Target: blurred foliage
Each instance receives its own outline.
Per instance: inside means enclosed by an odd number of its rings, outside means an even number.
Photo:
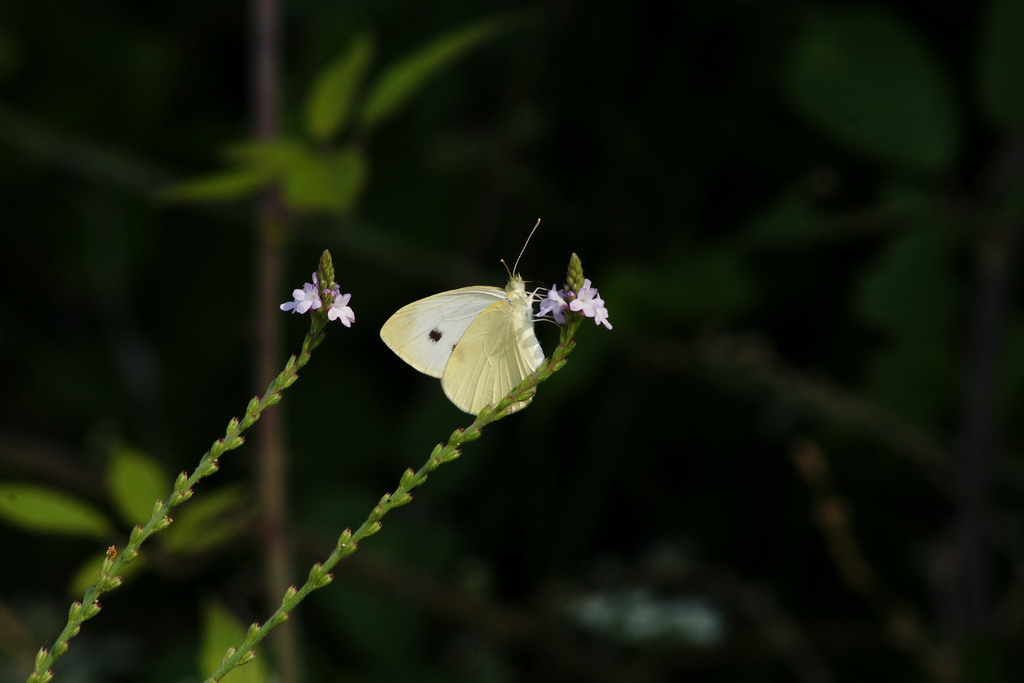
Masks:
[[[296,581],[436,442],[470,421],[445,400],[437,382],[410,370],[378,341],[378,328],[397,307],[445,288],[506,281],[498,258],[513,259],[537,216],[544,218],[519,267],[539,287],[559,282],[573,250],[606,301],[615,330],[584,329],[570,362],[525,411],[495,425],[426,485],[297,612],[306,680],[535,681],[1011,681],[1024,664],[1024,428],[1024,330],[1017,259],[1024,206],[1024,11],[1017,0],[974,3],[380,3],[288,3],[281,137],[252,142],[247,9],[242,3],[114,6],[7,3],[0,7],[0,182],[6,208],[0,368],[7,385],[0,411],[0,540],[8,550],[0,599],[0,681],[24,680],[36,648],[53,638],[107,546],[123,544],[129,530],[261,387],[249,377],[256,270],[250,195],[276,183],[293,218],[280,246],[290,297],[328,247],[358,319],[352,330],[335,329],[278,408],[287,418]],[[192,680],[252,621],[266,619],[250,450],[240,448],[179,512],[57,665],[58,680],[159,683]],[[984,473],[977,558],[964,553],[965,491]],[[818,488],[789,456],[813,442],[832,477]],[[306,321],[281,314],[289,351],[296,350]],[[862,558],[879,585],[850,582]],[[550,352],[556,331],[539,323],[540,341]],[[271,647],[265,667],[229,677],[271,676]],[[981,590],[982,619],[966,595]]]
[[[129,523],[145,524],[151,516],[155,501],[163,499],[171,491],[172,479],[161,470],[160,465],[144,454],[130,448],[114,448],[108,471],[109,484],[114,501],[122,518]]]
[[[401,108],[441,70],[470,50],[509,26],[509,17],[495,17],[442,35],[390,67],[371,86],[357,118],[352,115],[353,105],[373,53],[371,39],[365,34],[358,34],[338,57],[318,73],[306,99],[305,114],[305,134],[312,139],[313,146],[297,139],[258,141],[231,147],[229,157],[238,167],[206,177],[178,184],[163,191],[164,198],[181,201],[237,199],[272,186],[278,187],[286,206],[294,212],[327,212],[343,217],[353,210],[366,182],[367,164],[363,146],[370,131]],[[358,128],[349,135],[354,141],[338,149],[317,149],[342,133],[354,117]]]
[[[103,537],[110,533],[111,528],[102,515],[88,505],[55,491],[31,485],[8,484],[0,487],[0,516],[13,525],[38,532]]]
[[[958,141],[958,118],[951,83],[921,37],[888,12],[867,8],[829,9],[809,13],[803,33],[797,37],[788,74],[789,93],[794,109],[836,141],[869,158],[926,171],[947,170],[956,156]]]
[[[219,666],[228,648],[238,646],[245,634],[246,626],[242,625],[222,606],[214,602],[209,602],[205,605],[203,619],[203,640],[197,668],[198,675],[207,675]],[[258,657],[248,665],[229,673],[223,680],[229,680],[233,683],[264,683],[270,679],[263,661]]]

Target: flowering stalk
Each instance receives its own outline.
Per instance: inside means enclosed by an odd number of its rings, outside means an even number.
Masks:
[[[540,302],[539,310],[536,317],[541,318],[550,313],[557,324],[565,325],[567,320],[566,312],[580,313],[584,317],[593,318],[596,324],[604,325],[609,331],[613,328],[608,319],[608,311],[597,289],[593,287],[589,279],[583,278],[581,267],[574,274],[572,258],[576,260],[574,265],[579,266],[579,258],[573,253],[570,263],[570,271],[565,288],[560,290],[555,285]]]
[[[243,419],[232,418],[229,422],[224,437],[216,441],[202,457],[191,475],[183,471],[175,481],[172,492],[165,501],[156,500],[150,519],[143,525],[137,525],[131,532],[125,548],[119,552],[114,545],[109,547],[98,579],[85,593],[81,601],[74,601],[69,610],[67,623],[51,649],[41,648],[35,657],[35,667],[26,683],[48,683],[54,676],[50,666],[68,650],[70,640],[78,634],[83,623],[100,612],[101,606],[98,597],[122,584],[121,572],[124,567],[138,557],[140,546],[153,534],[167,528],[173,521],[168,515],[171,509],[191,498],[194,484],[219,470],[219,458],[226,452],[240,447],[244,442],[243,433],[257,421],[264,410],[280,401],[281,393],[298,379],[298,371],[309,362],[312,351],[324,340],[324,329],[328,321],[327,312],[312,315],[310,330],[305,337],[299,355],[290,357],[281,373],[273,379],[262,397],[255,397],[248,403]],[[330,253],[325,250],[320,261],[319,277],[321,282],[333,283],[334,269]]]
[[[229,648],[220,666],[206,679],[205,683],[217,683],[234,668],[251,661],[256,657],[255,646],[266,637],[271,630],[288,619],[290,614],[310,593],[331,583],[334,577],[330,572],[338,562],[355,552],[362,540],[380,531],[383,517],[392,510],[412,501],[411,491],[425,482],[429,474],[442,465],[461,456],[460,447],[465,443],[479,438],[484,427],[509,415],[518,404],[533,397],[537,386],[563,367],[575,345],[575,334],[586,317],[585,313],[566,308],[559,344],[548,360],[496,404],[483,408],[469,427],[456,429],[445,444],[437,444],[424,464],[415,472],[410,468],[404,472],[394,493],[385,493],[366,519],[355,532],[347,529],[341,533],[335,548],[323,562],[314,564],[309,573],[307,580],[300,588],[290,587],[285,593],[281,604],[265,623],[252,623],[242,643],[236,648]],[[581,262],[576,254],[571,254],[566,287],[574,299],[589,282],[583,279]]]

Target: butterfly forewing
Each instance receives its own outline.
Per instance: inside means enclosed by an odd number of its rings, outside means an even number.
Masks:
[[[506,293],[497,287],[477,286],[443,292],[406,305],[391,316],[381,329],[380,335],[389,348],[418,371],[434,377],[442,377],[452,352],[474,320],[489,306],[506,301]]]

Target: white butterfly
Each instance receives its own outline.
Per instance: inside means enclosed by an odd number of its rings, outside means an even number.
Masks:
[[[440,378],[445,395],[461,410],[476,415],[482,408],[499,400],[542,364],[544,355],[533,329],[532,293],[526,293],[522,277],[512,274],[505,289],[488,286],[474,286],[439,293],[406,305],[391,316],[381,329],[381,338],[398,356],[420,372]],[[525,407],[529,401],[523,401],[512,407],[513,412]]]

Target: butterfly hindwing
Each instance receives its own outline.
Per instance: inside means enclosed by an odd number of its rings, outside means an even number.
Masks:
[[[532,309],[528,298],[520,297],[510,291],[511,298],[494,303],[478,314],[465,331],[450,358],[442,376],[442,386],[446,394],[455,405],[466,412],[476,414],[486,405],[495,403],[506,395],[528,375],[538,368],[543,360],[543,352],[533,330]],[[528,401],[516,405],[515,410],[525,407]]]
[[[398,310],[383,326],[380,333],[382,339],[396,354],[417,370],[433,377],[442,377],[452,352],[474,320],[489,306],[507,300],[504,291],[496,287],[476,286],[447,291],[411,303]]]

